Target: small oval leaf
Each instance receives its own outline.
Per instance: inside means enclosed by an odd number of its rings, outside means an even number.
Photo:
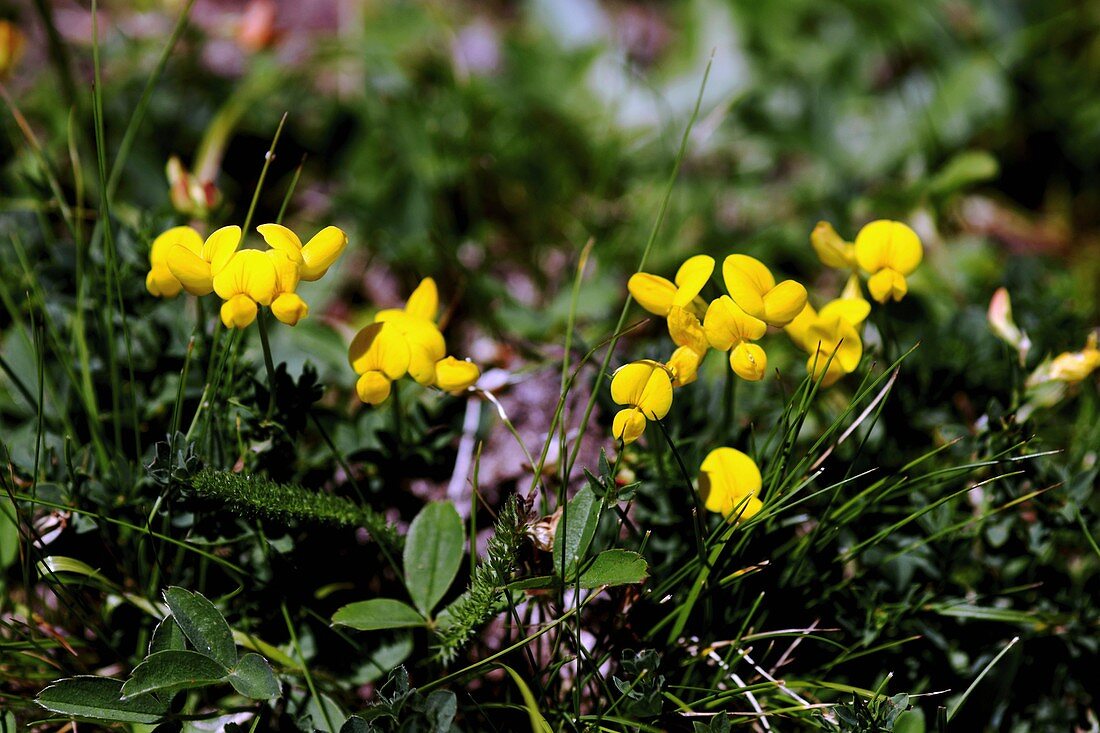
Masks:
[[[454,506],[448,502],[433,502],[424,507],[410,525],[403,556],[403,561],[408,591],[416,607],[427,618],[451,585],[460,567],[463,555],[464,539],[463,523]]]
[[[353,603],[345,606],[336,611],[332,618],[333,623],[361,630],[375,630],[424,626],[427,622],[415,609],[399,601],[391,599],[371,599],[371,600]]]
[[[53,712],[74,717],[102,722],[114,722],[154,724],[160,721],[167,712],[168,705],[148,695],[141,695],[125,700],[121,699],[123,682],[112,678],[88,676],[81,676],[59,680],[43,690],[35,700],[38,705]]]
[[[152,692],[172,693],[184,689],[191,689],[211,685],[226,680],[229,672],[225,667],[209,657],[191,650],[164,650],[150,655],[134,669],[129,680],[122,686],[122,695],[126,698]]]
[[[237,654],[231,630],[224,618],[214,605],[202,595],[179,587],[169,587],[164,593],[164,597],[176,621],[196,651],[214,660],[227,669],[237,663]]]

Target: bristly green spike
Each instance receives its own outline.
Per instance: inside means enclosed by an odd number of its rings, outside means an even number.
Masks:
[[[401,540],[395,528],[387,522],[383,516],[369,507],[360,506],[345,498],[305,488],[295,484],[280,484],[258,475],[234,473],[205,468],[189,479],[193,495],[217,502],[234,511],[279,522],[297,521],[333,524],[351,528],[365,527],[375,540],[389,549],[399,547]]]

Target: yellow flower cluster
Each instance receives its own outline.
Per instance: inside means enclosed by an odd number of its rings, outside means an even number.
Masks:
[[[228,328],[245,328],[255,320],[260,306],[268,307],[279,321],[292,326],[308,315],[308,304],[295,292],[300,281],[314,281],[322,278],[347,246],[347,235],[334,225],[324,228],[304,245],[292,230],[277,224],[265,224],[256,228],[269,246],[268,250],[240,249],[242,230],[237,226],[221,227],[205,239],[192,227],[180,226],[169,229],[154,240],[150,253],[150,270],[146,278],[146,287],[153,296],[168,298],[176,297],[182,289],[195,296],[203,296],[215,292],[223,301],[220,312],[222,322]]]
[[[807,371],[825,387],[857,369],[864,353],[859,328],[870,312],[871,304],[863,297],[860,280],[864,274],[872,297],[880,303],[901,299],[908,291],[907,277],[915,271],[924,253],[917,233],[903,223],[881,219],[864,225],[853,244],[842,239],[828,222],[819,223],[811,235],[811,243],[824,265],[851,272],[843,294],[817,310],[809,301],[806,287],[791,279],[779,281],[763,262],[743,254],[732,254],[723,259],[721,275],[726,292],[708,303],[700,294],[714,273],[716,261],[707,255],[696,255],[683,262],[672,281],[658,275],[638,272],[628,280],[628,292],[645,310],[664,319],[676,349],[666,363],[645,359],[619,367],[611,378],[611,399],[622,407],[614,417],[611,434],[625,445],[640,439],[649,421],[662,420],[671,408],[674,389],[691,383],[710,348],[727,353],[731,370],[742,380],[760,381],[767,370],[767,354],[758,343],[771,328],[784,330],[793,343],[808,354]],[[760,474],[751,458],[734,449],[725,447],[713,450],[702,464],[699,484],[707,509],[731,517],[748,518],[760,511]]]
[[[423,386],[431,386],[453,394],[461,393],[475,384],[480,376],[480,369],[471,362],[446,355],[446,343],[437,323],[438,291],[433,279],[425,278],[409,297],[404,308],[380,310],[372,323],[360,330],[352,340],[348,355],[350,365],[359,376],[356,386],[357,394],[363,402],[374,405],[384,402],[390,395],[393,381],[407,375]]]

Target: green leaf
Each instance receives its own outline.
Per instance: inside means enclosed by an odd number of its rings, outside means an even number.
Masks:
[[[148,724],[155,724],[167,713],[167,705],[148,695],[142,695],[125,700],[121,699],[122,681],[104,677],[83,676],[59,680],[42,691],[35,700],[37,704],[53,712],[74,717],[104,722],[118,722]]]
[[[600,553],[593,562],[581,575],[579,583],[582,588],[593,588],[603,586],[613,586],[643,582],[647,576],[647,563],[637,552],[619,549],[612,549]]]
[[[240,658],[236,666],[229,672],[229,681],[237,692],[252,699],[261,700],[271,699],[280,695],[281,690],[277,680],[268,662],[260,655],[253,653],[247,653]]]
[[[976,183],[995,178],[999,172],[998,161],[986,151],[966,151],[956,155],[949,161],[932,177],[927,186],[928,192],[933,195],[944,195],[966,188]]]
[[[602,508],[602,503],[589,486],[583,486],[568,503],[566,509],[558,523],[554,540],[553,555],[553,569],[556,575],[562,572],[564,559],[564,576],[569,577],[589,548],[595,533]]]
[[[528,686],[520,675],[510,667],[505,665],[500,665],[509,675],[519,690],[529,717],[532,733],[554,733],[552,729],[540,712],[536,699]]]
[[[174,650],[178,651],[186,649],[186,639],[181,628],[171,615],[159,623],[152,634],[147,653],[151,655],[161,651]]]
[[[331,619],[333,623],[361,630],[375,630],[424,626],[427,622],[416,610],[404,603],[391,599],[371,599],[371,600],[353,603],[338,609]]]
[[[233,667],[237,661],[237,653],[231,630],[224,618],[214,605],[202,595],[177,587],[170,587],[164,593],[164,597],[175,619],[190,642],[198,652],[213,659],[225,668]]]
[[[451,585],[460,567],[463,555],[464,538],[463,523],[453,505],[448,502],[433,502],[424,507],[410,525],[403,556],[403,561],[407,588],[415,606],[427,618]]]
[[[304,718],[310,718],[311,730],[322,731],[326,733],[338,733],[341,729],[346,720],[346,716],[337,703],[327,696],[322,694],[318,697],[313,697],[308,704]]]
[[[0,569],[5,569],[11,565],[18,556],[18,549],[20,539],[16,508],[14,503],[7,495],[0,496]]]
[[[215,684],[226,680],[228,671],[225,667],[209,657],[194,651],[184,650],[165,650],[150,655],[134,669],[129,680],[122,687],[122,696],[129,698],[146,693],[155,692],[171,693],[184,689],[191,689]]]

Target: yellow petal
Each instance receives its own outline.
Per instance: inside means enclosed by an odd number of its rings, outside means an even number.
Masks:
[[[291,259],[284,251],[273,249],[263,252],[271,261],[275,271],[275,290],[277,294],[290,294],[295,292],[299,279],[300,264]]]
[[[201,256],[203,244],[202,236],[195,230],[188,226],[178,226],[169,229],[156,237],[153,242],[150,251],[150,264],[154,266],[167,263],[168,254],[175,245],[181,245],[195,254]]]
[[[302,245],[300,239],[293,231],[286,227],[278,224],[264,224],[257,227],[257,230],[272,249],[283,253],[292,261],[298,263],[302,262]]]
[[[863,322],[870,313],[870,303],[864,299],[857,299],[841,298],[832,301],[821,309],[819,316],[823,321],[828,321],[834,318],[840,318],[855,326]]]
[[[901,222],[886,220],[878,220],[865,225],[857,235],[855,243],[855,252],[858,263],[861,268],[872,274],[876,273],[885,268],[893,269],[903,276],[912,273],[922,261],[923,251],[919,237],[911,228]]]
[[[661,419],[667,414],[671,406],[672,398],[671,378],[665,366],[650,360],[642,360],[624,366],[616,371],[611,384],[612,399],[618,404],[640,408],[647,419]]]
[[[217,275],[228,263],[233,256],[242,239],[241,227],[233,225],[220,228],[212,233],[207,239],[202,248],[202,258],[210,264],[211,276]]]
[[[874,299],[880,303],[885,303],[892,299],[899,302],[907,292],[908,287],[904,276],[894,269],[884,268],[872,275],[868,282],[868,289]]]
[[[760,381],[765,376],[767,364],[766,353],[758,344],[743,342],[736,345],[730,353],[729,359],[732,370],[741,378],[747,381]]]
[[[224,302],[220,310],[220,317],[226,328],[244,328],[250,325],[255,319],[257,315],[257,303],[245,294],[235,295]]]
[[[416,382],[425,387],[434,385],[436,381],[436,366],[437,360],[426,349],[419,345],[410,342],[408,344],[410,357],[409,362],[408,373]]]
[[[714,259],[706,255],[696,255],[685,261],[679,269],[675,277],[675,282],[677,290],[672,302],[673,306],[687,307],[700,292],[712,275],[715,265]]]
[[[784,329],[791,340],[799,349],[809,352],[815,350],[815,343],[810,342],[810,330],[819,317],[811,304],[807,303],[802,310]]]
[[[274,299],[271,304],[271,311],[280,322],[294,327],[299,321],[308,316],[309,307],[301,297],[294,293],[283,293]]]
[[[700,355],[704,355],[709,348],[709,344],[703,326],[697,316],[686,309],[678,306],[674,306],[669,310],[667,324],[670,335],[674,343],[682,347],[689,347]]]
[[[821,262],[827,267],[838,269],[854,269],[856,264],[853,244],[842,239],[830,223],[825,221],[820,221],[815,227],[811,234],[811,244]]]
[[[770,325],[777,327],[783,327],[801,312],[807,301],[807,293],[805,287],[793,280],[786,280],[777,285],[763,296],[764,312],[763,320]]]
[[[459,360],[452,356],[448,356],[436,363],[436,384],[441,390],[455,394],[464,391],[475,384],[480,376],[480,371],[477,365],[468,360]]]
[[[698,368],[703,358],[701,354],[688,346],[681,346],[675,350],[666,365],[672,373],[672,383],[674,388],[681,387],[696,381]]]
[[[764,319],[765,311],[763,298],[775,285],[775,280],[766,266],[754,258],[746,255],[734,254],[725,258],[723,265],[723,277],[729,295],[740,308],[753,317]]]
[[[172,298],[179,294],[182,287],[180,283],[171,272],[165,263],[157,263],[152,266],[146,277],[146,286],[149,293],[157,297]]]
[[[356,391],[361,401],[368,404],[377,405],[385,401],[391,392],[391,380],[385,375],[378,371],[369,371],[362,374],[356,382]]]
[[[644,433],[646,425],[646,417],[636,408],[626,408],[618,412],[614,417],[612,429],[613,437],[621,440],[626,444],[634,443]]]
[[[678,291],[675,284],[662,277],[645,273],[635,273],[628,281],[628,289],[631,295],[644,309],[653,314],[662,317],[666,316]]]
[[[725,517],[747,519],[761,509],[758,496],[762,483],[761,473],[755,463],[749,456],[733,448],[723,447],[712,450],[706,457],[700,467],[699,490],[707,510],[718,513]]]
[[[722,351],[727,351],[737,343],[759,339],[766,333],[767,327],[764,322],[747,314],[728,296],[721,296],[710,304],[706,313],[703,324],[704,331],[711,346]]]
[[[421,318],[434,323],[437,317],[439,301],[436,283],[431,277],[423,279],[414,291],[409,295],[404,311],[414,317]]]
[[[174,245],[167,254],[167,266],[171,273],[188,293],[197,296],[203,296],[209,294],[213,289],[212,277],[209,263],[185,246],[179,245]]]
[[[401,377],[407,372],[410,356],[408,344],[397,328],[391,324],[375,322],[360,330],[353,339],[349,347],[349,363],[357,373],[362,374],[371,371],[380,371],[392,380]]]
[[[246,295],[261,305],[269,305],[275,297],[276,273],[271,258],[259,250],[251,249],[236,252],[222,269],[214,275],[213,281],[214,291],[225,300],[241,294]]]
[[[841,318],[834,318],[828,321],[819,318],[809,331],[808,339],[818,347],[812,350],[806,366],[816,380],[826,373],[821,385],[828,386],[845,374],[853,372],[858,366],[862,356],[862,343],[858,333],[853,325]]]
[[[323,229],[307,242],[301,251],[303,262],[301,273],[301,279],[308,281],[316,281],[325,275],[328,269],[340,256],[348,244],[347,236],[342,230],[334,226],[328,226]]]

